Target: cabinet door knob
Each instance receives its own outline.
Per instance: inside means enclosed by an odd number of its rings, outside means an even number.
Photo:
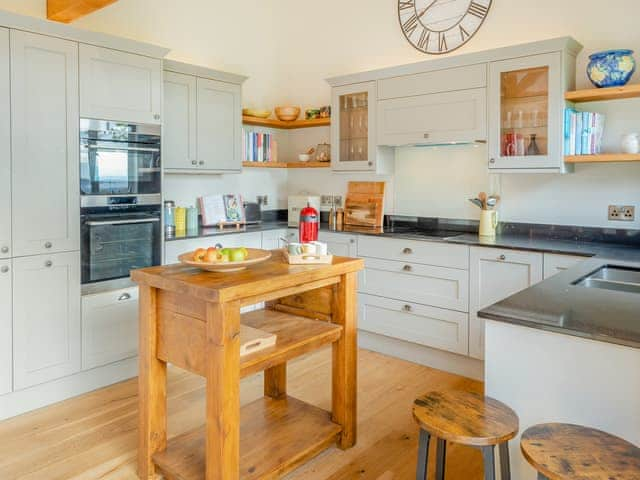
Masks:
[[[5,246],[3,246],[0,251],[3,253],[8,253],[9,251],[9,247]]]
[[[204,165],[205,163],[205,162],[201,160],[200,162],[199,160],[199,165]]]
[[[52,247],[52,243],[48,241],[46,243],[45,241],[44,247],[48,249],[50,249]]]
[[[411,254],[413,253],[412,249],[407,247],[408,248],[404,248],[403,251],[404,254]]]
[[[9,267],[5,265],[1,267],[0,268],[0,272],[5,273],[7,273],[9,271]]]
[[[506,255],[502,254],[497,258],[502,261],[506,260]]]
[[[44,267],[50,268],[48,267],[52,267],[53,263],[51,260],[47,260],[44,265],[46,266]]]
[[[428,134],[430,133],[424,133],[423,137],[424,139],[428,139],[430,135]]]
[[[402,307],[403,311],[407,312],[411,312],[412,310],[412,309],[411,305],[406,304]]]
[[[403,270],[407,272],[411,272],[412,270],[412,266],[410,265],[404,265],[403,268]]]
[[[128,300],[132,297],[131,296],[130,294],[125,292],[119,296],[117,300],[119,301],[123,301]]]
[[[353,244],[355,243],[355,239],[350,239],[350,243]]]
[[[489,161],[490,164],[495,164],[495,158],[491,158]]]
[[[160,114],[154,114],[153,116],[154,120],[160,120],[161,116],[160,118]]]
[[[370,168],[373,164],[373,162],[369,161],[368,164],[368,165]]]
[[[197,161],[196,160],[192,160],[191,163],[193,165],[197,165]]]

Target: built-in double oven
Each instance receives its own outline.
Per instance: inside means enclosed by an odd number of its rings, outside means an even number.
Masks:
[[[80,132],[81,252],[83,289],[90,284],[93,290],[103,286],[108,289],[116,280],[128,278],[131,270],[160,264],[162,247],[161,180],[161,145],[160,126],[129,124],[99,120],[81,119]]]

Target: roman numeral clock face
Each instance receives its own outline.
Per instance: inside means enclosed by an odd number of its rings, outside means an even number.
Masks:
[[[473,36],[483,23],[490,9],[492,0],[398,0],[398,7],[399,20],[403,32],[408,41],[417,49],[427,54],[442,54],[450,52],[462,46]]]

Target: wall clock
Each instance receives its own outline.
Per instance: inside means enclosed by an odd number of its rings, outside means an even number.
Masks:
[[[465,44],[477,31],[483,23],[491,7],[492,0],[398,0],[398,16],[403,33],[412,46],[425,53],[432,54],[444,54],[455,50]]]

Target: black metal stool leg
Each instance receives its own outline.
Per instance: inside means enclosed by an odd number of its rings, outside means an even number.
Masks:
[[[430,437],[429,433],[422,429],[420,429],[419,441],[418,456],[416,474],[416,480],[426,480],[427,476],[428,457],[428,453]]]
[[[445,478],[446,449],[446,440],[438,438],[437,442],[436,465],[436,480],[444,480]]]
[[[509,451],[508,442],[505,442],[499,445],[500,468],[501,474],[501,480],[511,480],[510,470],[510,466]]]
[[[484,480],[495,480],[495,465],[494,446],[488,446],[486,447],[482,447],[482,451],[484,464],[484,473],[485,471]]]

